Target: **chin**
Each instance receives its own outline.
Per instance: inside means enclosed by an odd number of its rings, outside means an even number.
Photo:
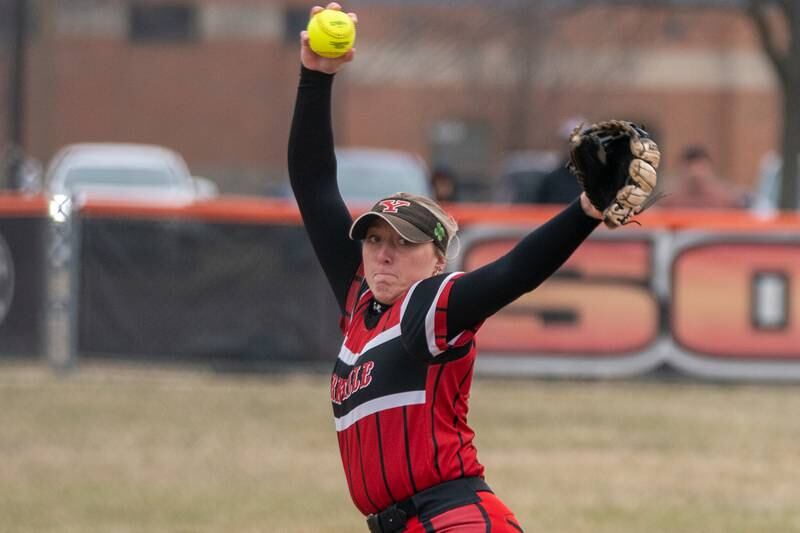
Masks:
[[[395,303],[399,296],[399,294],[389,293],[373,293],[377,301],[383,304],[388,305]]]
[[[403,292],[394,291],[390,289],[386,290],[387,289],[374,288],[376,289],[372,289],[373,295],[377,301],[384,304],[389,305],[394,303]]]

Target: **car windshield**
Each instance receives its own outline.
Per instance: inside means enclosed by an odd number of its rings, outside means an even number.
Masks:
[[[96,186],[107,187],[141,187],[145,188],[154,187],[174,187],[175,180],[172,174],[165,169],[139,167],[135,168],[105,167],[79,167],[68,170],[64,180],[64,188],[71,189]]]
[[[430,192],[425,168],[411,159],[359,156],[353,156],[346,154],[339,154],[337,163],[339,187],[344,200],[360,200],[373,202],[379,199],[400,191],[429,196]]]

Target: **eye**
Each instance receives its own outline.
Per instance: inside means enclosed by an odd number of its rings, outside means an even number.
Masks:
[[[373,234],[367,235],[367,236],[365,240],[367,243],[374,244],[379,243],[380,239],[377,235]]]
[[[401,246],[406,246],[412,244],[412,243],[401,237],[398,240],[398,244]]]

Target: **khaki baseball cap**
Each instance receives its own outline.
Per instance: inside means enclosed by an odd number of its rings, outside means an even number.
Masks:
[[[416,243],[432,242],[442,253],[446,253],[448,241],[447,230],[434,214],[421,204],[409,198],[399,197],[388,197],[377,202],[372,209],[356,218],[350,229],[349,235],[352,240],[363,240],[371,223],[377,218],[383,219],[400,235],[409,242]]]

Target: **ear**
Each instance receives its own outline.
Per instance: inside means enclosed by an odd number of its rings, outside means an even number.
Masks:
[[[436,262],[434,266],[433,275],[437,275],[444,271],[446,265],[446,261],[444,257],[443,257],[437,253],[436,256]]]

